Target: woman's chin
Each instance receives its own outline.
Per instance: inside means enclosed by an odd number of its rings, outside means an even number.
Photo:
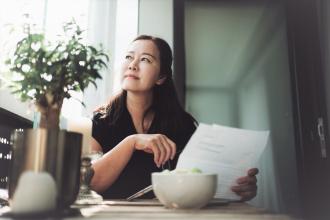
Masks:
[[[122,91],[123,90],[127,92],[134,93],[141,92],[141,90],[135,87],[129,86],[124,86],[126,87],[122,87]]]
[[[122,87],[123,90],[129,91],[133,91],[138,90],[138,88],[136,84],[131,82],[123,82],[121,87]]]

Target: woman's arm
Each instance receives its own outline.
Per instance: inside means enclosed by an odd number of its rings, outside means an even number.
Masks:
[[[101,192],[105,190],[115,181],[130,159],[134,151],[134,145],[133,141],[134,141],[132,136],[129,136],[123,140],[115,147],[110,151],[105,154],[98,160],[93,163],[93,167],[95,172],[91,182],[91,186],[96,192]],[[93,138],[92,145],[92,150],[102,150],[100,144]]]
[[[154,161],[158,167],[165,163],[169,159],[173,159],[176,153],[176,144],[164,135],[158,134],[137,134],[135,135],[131,135],[122,140],[121,142],[110,151],[103,155],[100,159],[93,163],[93,167],[95,172],[93,177],[91,183],[92,188],[98,192],[102,192],[112,185],[118,177],[127,164],[135,150],[142,150],[146,152],[154,154]],[[92,150],[101,150],[100,144],[96,140],[92,140]]]

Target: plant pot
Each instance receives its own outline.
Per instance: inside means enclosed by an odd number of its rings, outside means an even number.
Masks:
[[[17,130],[13,132],[11,137],[12,145],[12,159],[9,172],[9,182],[8,186],[9,196],[9,201],[12,202],[21,174],[27,171],[31,171],[35,173],[41,173],[46,172],[54,179],[56,186],[57,194],[56,205],[56,209],[64,209],[69,207],[75,200],[79,191],[80,171],[81,148],[82,142],[82,134],[63,130],[40,129],[31,129]]]

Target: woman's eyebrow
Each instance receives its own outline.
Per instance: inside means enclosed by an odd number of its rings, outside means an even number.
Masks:
[[[152,57],[152,58],[156,60],[156,57],[153,55],[149,53],[142,53],[142,55],[147,55]]]
[[[157,60],[155,56],[149,53],[145,52],[143,53],[142,54],[142,55],[146,55],[151,57],[155,60]],[[127,53],[131,54],[135,54],[135,51],[128,51]]]

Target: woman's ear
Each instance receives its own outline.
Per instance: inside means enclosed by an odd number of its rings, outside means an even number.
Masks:
[[[163,84],[167,78],[165,75],[160,75],[159,79],[156,81],[156,84],[159,85]]]

